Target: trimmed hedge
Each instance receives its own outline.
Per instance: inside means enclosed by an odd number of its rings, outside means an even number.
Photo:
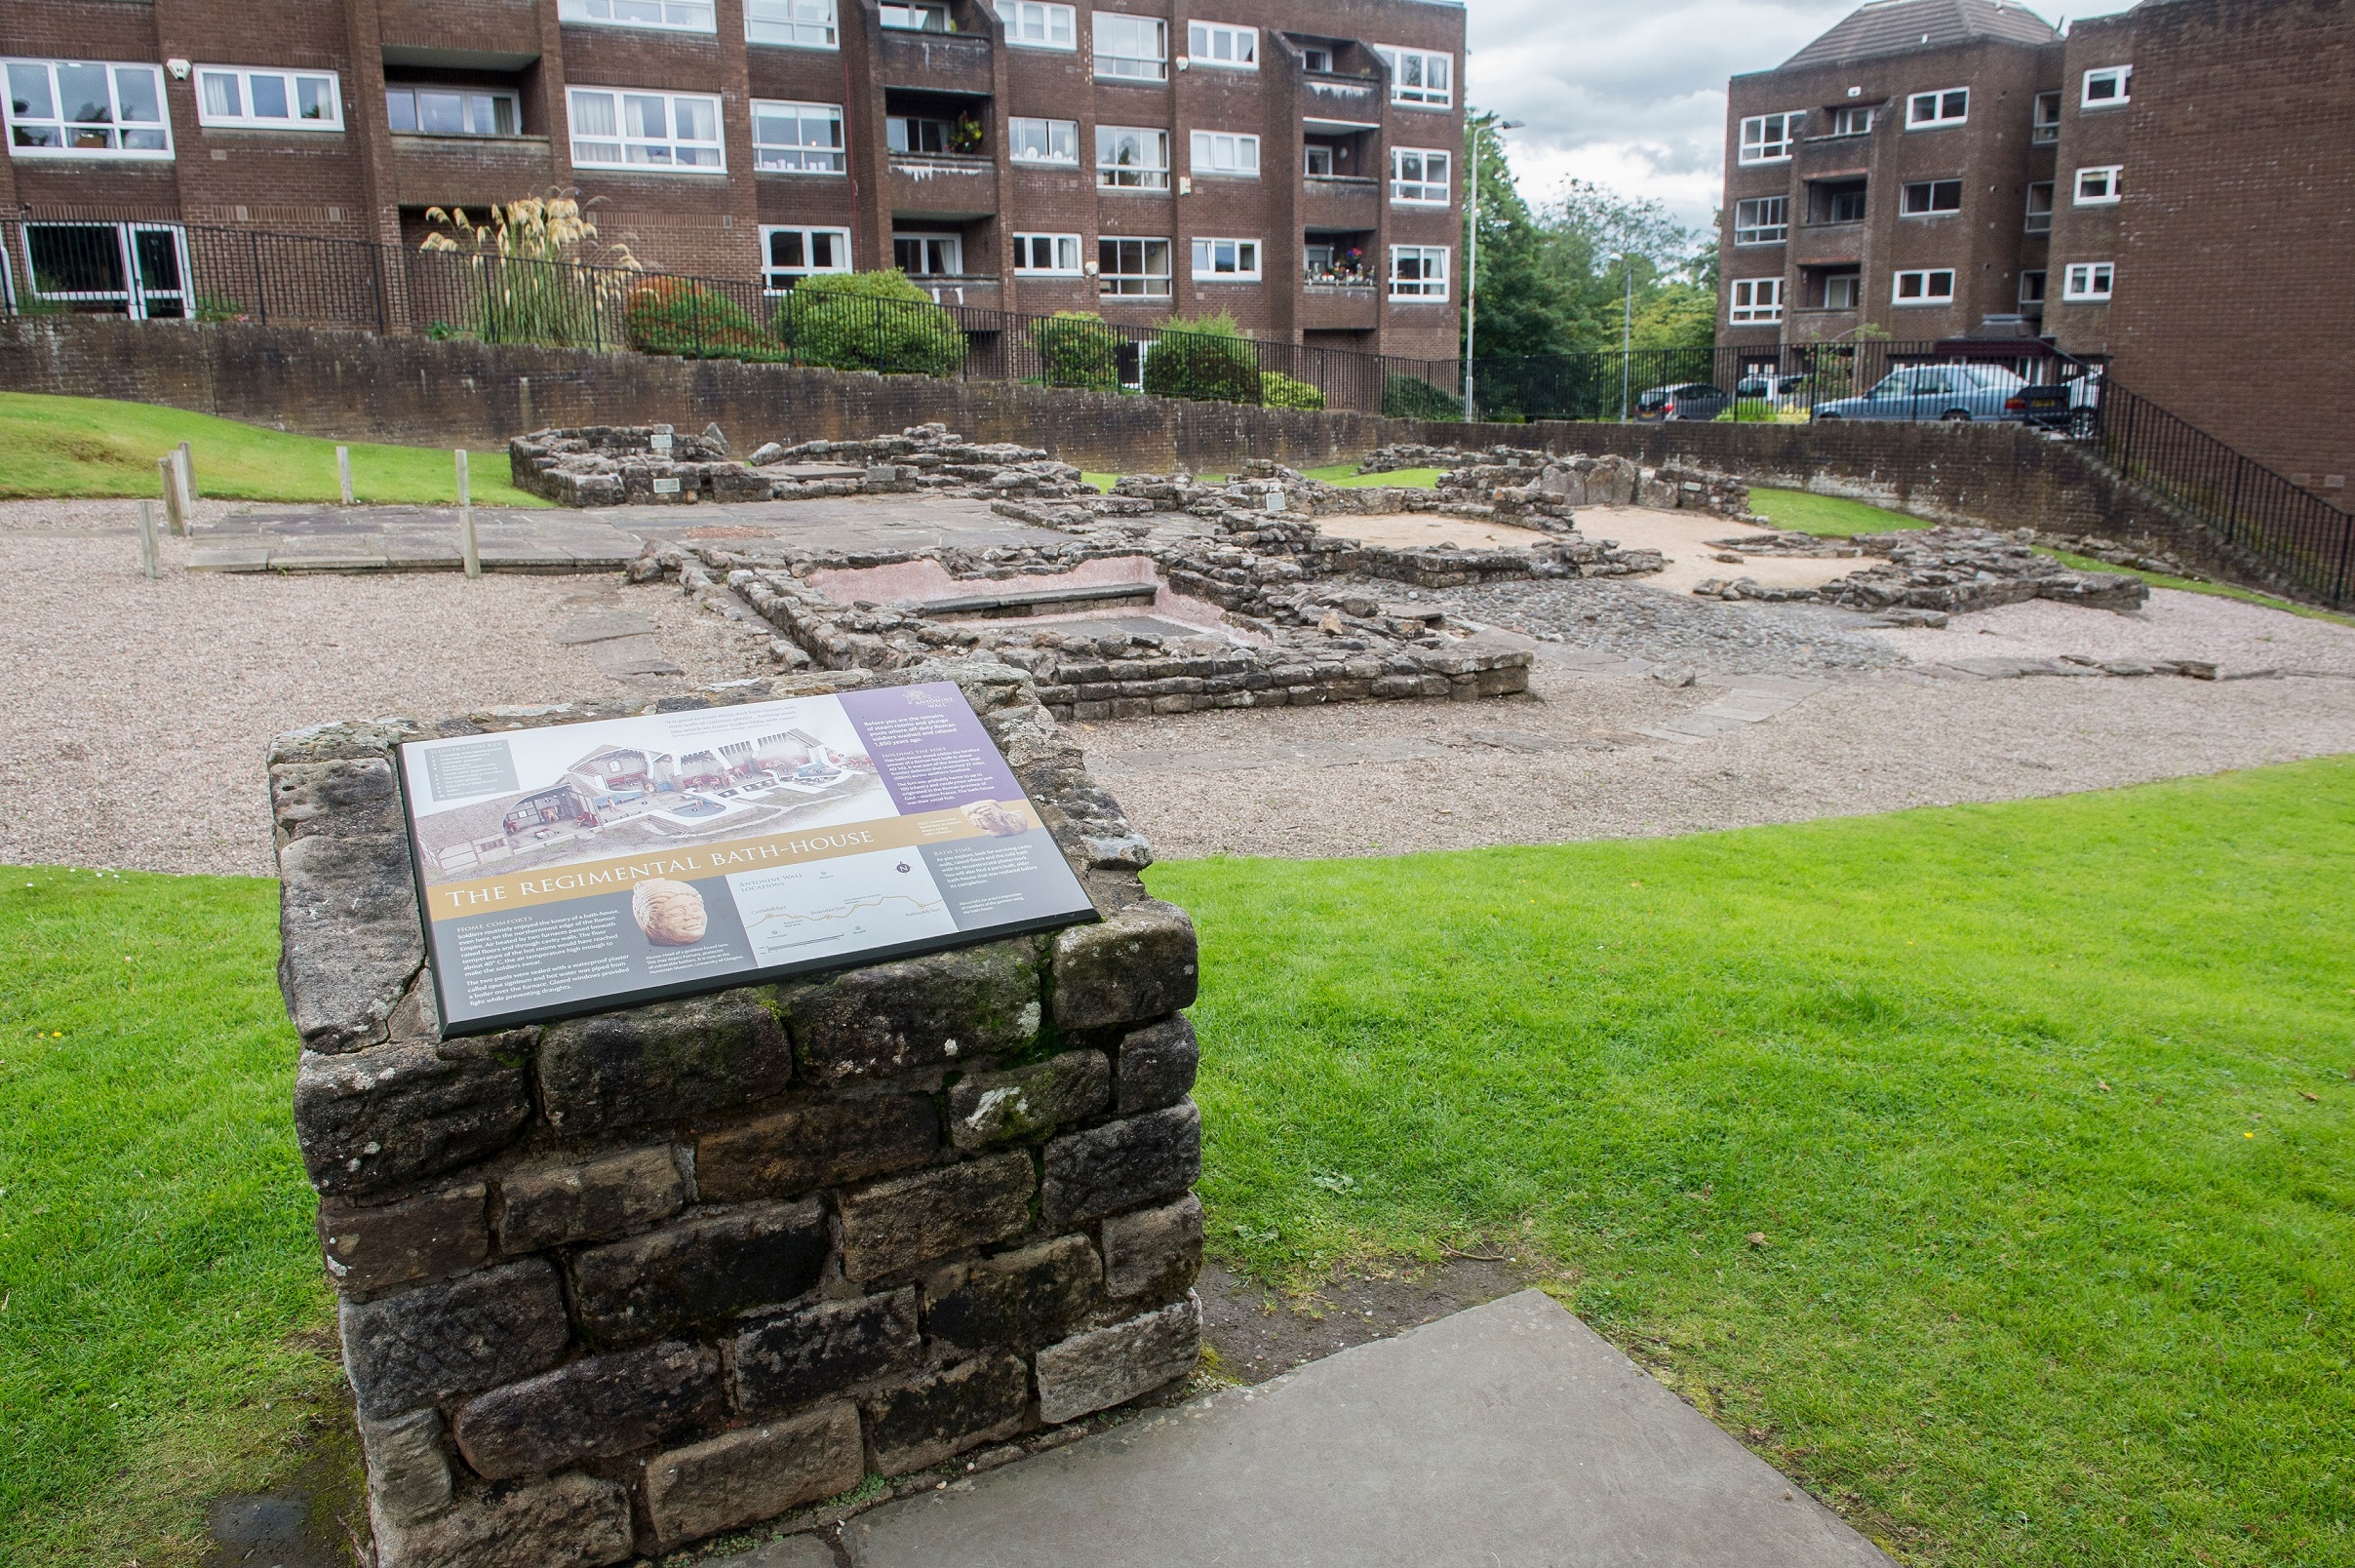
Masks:
[[[1255,348],[1230,314],[1191,321],[1177,319],[1164,328],[1145,360],[1142,390],[1151,395],[1200,401],[1215,401],[1258,405],[1262,400],[1262,378]]]
[[[1275,372],[1263,373],[1261,385],[1262,401],[1269,407],[1316,412],[1327,408],[1326,394],[1316,386]]]
[[[659,278],[631,290],[624,299],[623,320],[627,345],[641,352],[681,357],[776,361],[786,358],[782,348],[765,334],[753,315],[725,295],[678,278]]]
[[[967,351],[966,339],[952,316],[896,269],[853,274],[819,274],[803,278],[778,305],[772,324],[774,335],[799,363],[835,369],[954,377],[962,371]]]
[[[1463,422],[1462,399],[1421,378],[1393,374],[1386,381],[1382,412],[1385,416],[1443,422]]]
[[[1050,318],[1034,324],[1031,341],[1040,361],[1045,385],[1102,391],[1119,390],[1120,334],[1099,315],[1083,312],[1059,312]]]

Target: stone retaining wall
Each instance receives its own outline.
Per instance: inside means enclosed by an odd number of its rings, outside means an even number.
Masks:
[[[1149,898],[1136,875],[1150,856],[1012,667],[950,661],[886,676],[866,671],[735,686],[663,710],[902,681],[957,680],[1106,916],[1101,924],[471,1039],[437,1034],[390,752],[400,739],[614,716],[621,703],[487,712],[430,726],[397,720],[334,725],[282,737],[270,757],[284,903],[283,987],[304,1043],[294,1107],[360,1414],[379,1568],[610,1564],[670,1548],[1153,1392],[1192,1375],[1199,1344],[1199,1118],[1192,1103],[1197,940],[1184,912]]]

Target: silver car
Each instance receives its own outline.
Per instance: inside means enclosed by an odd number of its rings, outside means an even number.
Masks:
[[[1811,416],[1819,420],[1846,419],[1896,420],[2020,420],[2021,412],[2005,405],[2026,381],[2014,372],[1993,365],[1937,364],[1903,367],[1893,371],[1865,394],[1814,404]]]

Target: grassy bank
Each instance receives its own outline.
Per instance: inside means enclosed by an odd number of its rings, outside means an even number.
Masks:
[[[1855,500],[1804,491],[1754,487],[1750,492],[1752,510],[1779,529],[1821,536],[1838,537],[1932,527],[1928,522]]]
[[[199,490],[205,498],[333,503],[341,499],[333,442],[153,405],[0,392],[0,498],[58,497],[161,497],[157,460],[183,441],[190,442]],[[456,498],[453,454],[446,450],[350,443],[356,500],[383,504],[454,505]],[[471,498],[479,505],[541,507],[549,503],[510,486],[504,450],[472,452],[470,462]]]

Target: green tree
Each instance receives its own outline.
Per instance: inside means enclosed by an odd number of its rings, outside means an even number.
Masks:
[[[1477,314],[1474,350],[1481,357],[1556,353],[1566,351],[1576,308],[1563,270],[1549,263],[1549,235],[1519,191],[1492,116],[1474,118],[1474,167],[1479,195],[1476,269]],[[1467,206],[1467,250],[1472,246],[1470,210]]]

